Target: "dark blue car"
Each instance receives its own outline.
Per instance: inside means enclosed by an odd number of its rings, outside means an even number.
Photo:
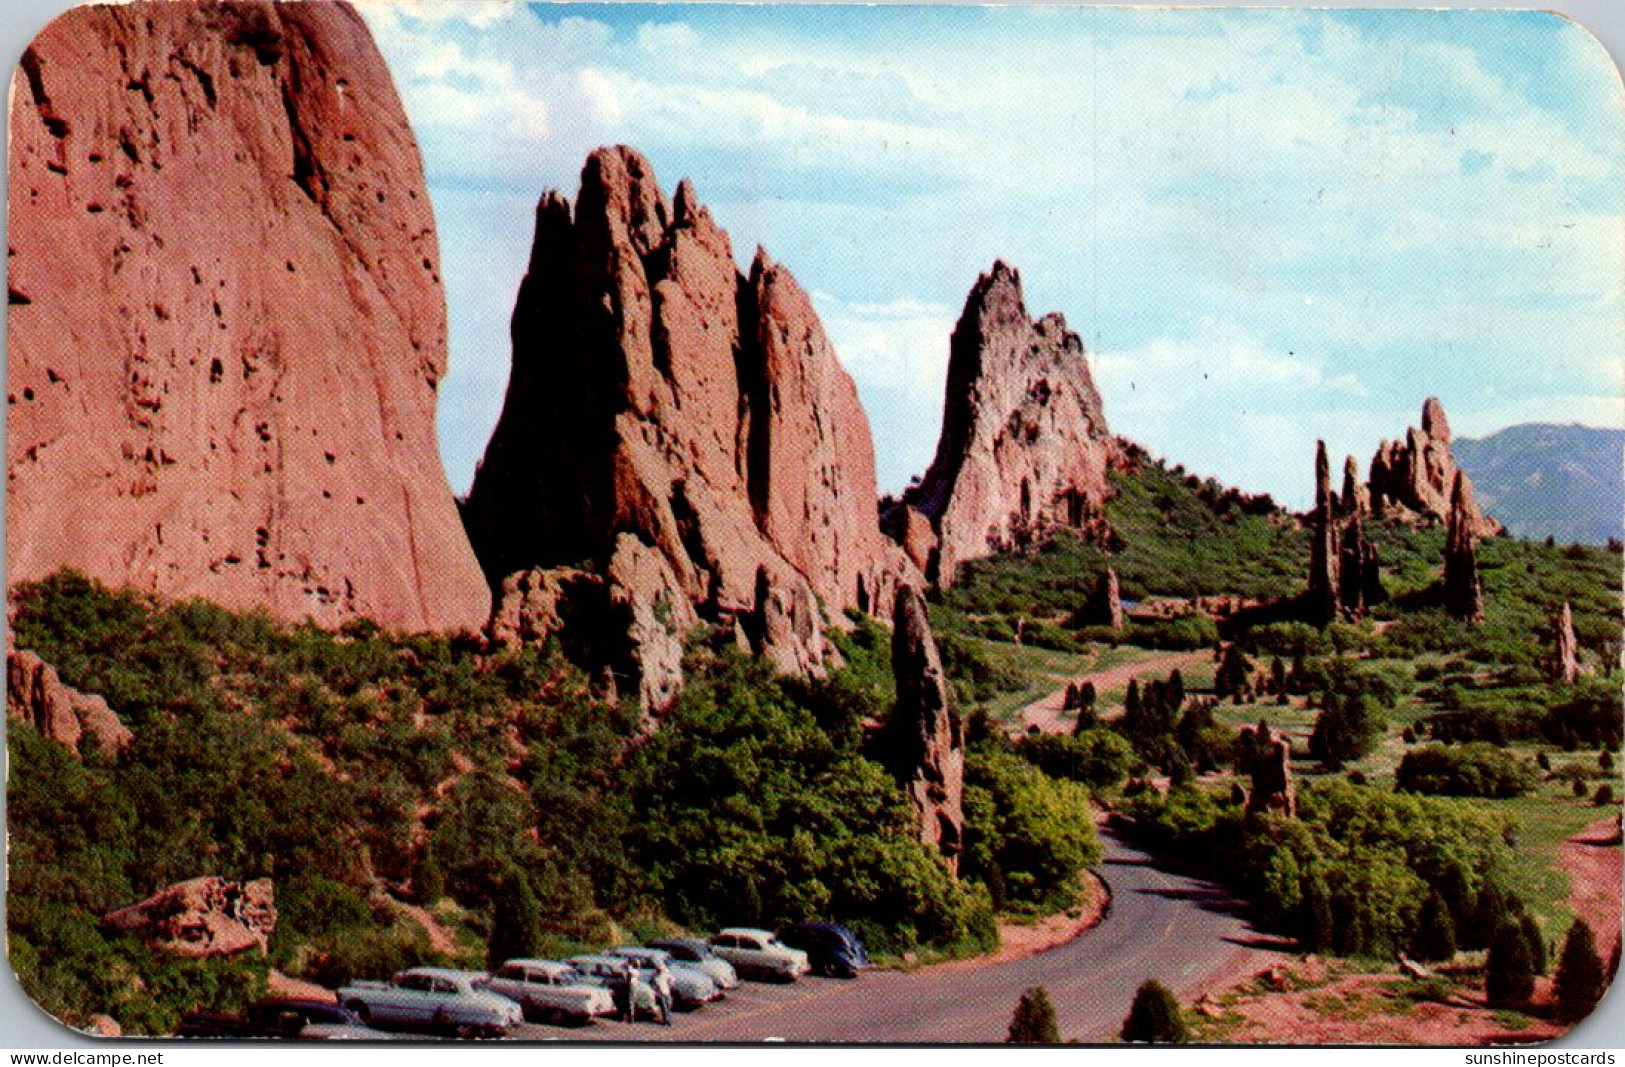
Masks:
[[[791,947],[800,949],[807,953],[811,969],[815,973],[831,977],[855,978],[860,970],[871,966],[861,941],[849,929],[838,924],[823,922],[799,922],[784,927],[777,931],[778,940]]]

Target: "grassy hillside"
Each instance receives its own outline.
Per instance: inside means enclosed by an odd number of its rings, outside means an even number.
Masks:
[[[186,1009],[232,1010],[263,991],[269,968],[332,986],[427,961],[479,967],[494,959],[606,946],[657,931],[832,917],[857,929],[876,954],[969,954],[993,944],[995,906],[1024,913],[1068,906],[1081,868],[1097,859],[1087,791],[980,747],[968,755],[966,850],[957,882],[934,850],[918,842],[906,796],[864,723],[890,714],[889,634],[869,623],[839,638],[849,666],[817,682],[776,677],[719,636],[690,648],[687,691],[650,737],[633,707],[600,699],[558,649],[488,650],[472,639],[393,635],[361,622],[336,634],[194,602],[168,605],[65,574],[15,590],[14,641],[56,665],[67,685],[105,696],[135,736],[119,756],[86,747],[83,761],[20,722],[9,729],[9,947],[24,988],[49,1012],[75,1026],[103,1012],[134,1033],[170,1033]],[[99,917],[175,882],[203,875],[273,879],[279,916],[268,959],[178,962],[98,927]],[[438,948],[406,904],[428,909],[454,944]]]

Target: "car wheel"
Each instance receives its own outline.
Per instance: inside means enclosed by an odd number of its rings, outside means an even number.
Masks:
[[[357,1017],[359,1021],[368,1026],[372,1026],[372,1018],[370,1008],[365,1003],[358,1001],[353,1001],[345,1006]]]

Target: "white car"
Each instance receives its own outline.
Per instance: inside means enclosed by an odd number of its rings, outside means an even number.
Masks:
[[[602,986],[587,983],[579,973],[564,963],[535,959],[516,959],[505,962],[480,986],[520,1004],[526,1018],[549,1022],[583,1025],[600,1016],[611,1016],[616,1012],[611,992]]]
[[[677,962],[671,953],[661,948],[628,946],[610,950],[610,955],[631,961],[644,979],[654,985],[662,972],[669,976],[671,994],[678,1010],[693,1010],[722,996],[721,990],[704,970]]]
[[[771,931],[755,928],[727,928],[708,941],[715,954],[733,965],[740,975],[784,981],[793,981],[810,970],[809,958],[804,951],[783,945]]]
[[[462,1036],[503,1035],[523,1021],[519,1003],[475,985],[487,976],[481,973],[421,966],[398,973],[388,982],[360,980],[337,991],[340,1002],[365,1024],[407,1029],[426,1029],[449,1032]]]

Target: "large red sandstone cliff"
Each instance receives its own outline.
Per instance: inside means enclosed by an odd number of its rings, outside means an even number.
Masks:
[[[1391,512],[1448,522],[1451,513],[1453,490],[1458,470],[1451,447],[1452,433],[1442,404],[1437,397],[1429,397],[1423,404],[1420,427],[1409,428],[1403,441],[1383,441],[1372,458],[1369,476],[1369,493],[1373,508],[1379,513]],[[1474,536],[1489,537],[1502,532],[1501,523],[1481,512],[1469,491],[1467,523]]]
[[[598,149],[587,159],[574,209],[560,193],[547,192],[538,203],[533,251],[512,319],[513,366],[504,409],[463,510],[468,530],[493,588],[544,587],[546,578],[511,579],[515,573],[587,562],[611,576],[642,574],[624,598],[639,604],[654,590],[677,589],[704,619],[735,623],[742,637],[786,671],[816,670],[826,654],[823,628],[849,609],[886,613],[906,562],[877,530],[875,461],[868,420],[806,296],[789,272],[759,251],[747,276],[737,268],[728,238],[684,181],[668,202],[646,159],[628,147]],[[681,621],[667,610],[644,614]]]
[[[78,7],[51,24],[29,48],[14,79],[11,102],[7,581],[35,579],[68,565],[109,583],[333,624],[358,615],[404,630],[478,628],[488,616],[489,592],[461,527],[435,445],[435,389],[445,367],[446,327],[436,235],[417,148],[387,69],[360,17],[345,3],[282,4],[245,1]]]
[[[1034,322],[1027,313],[1018,272],[1000,261],[974,285],[951,339],[943,426],[935,458],[922,480],[888,516],[888,529],[909,548],[912,559],[940,585],[950,585],[961,562],[1019,547],[1055,527],[1087,528],[1100,520],[1100,506],[1107,494],[1106,471],[1114,451],[1100,397],[1092,380],[1081,341],[1054,312]],[[910,508],[929,523],[932,539]]]

